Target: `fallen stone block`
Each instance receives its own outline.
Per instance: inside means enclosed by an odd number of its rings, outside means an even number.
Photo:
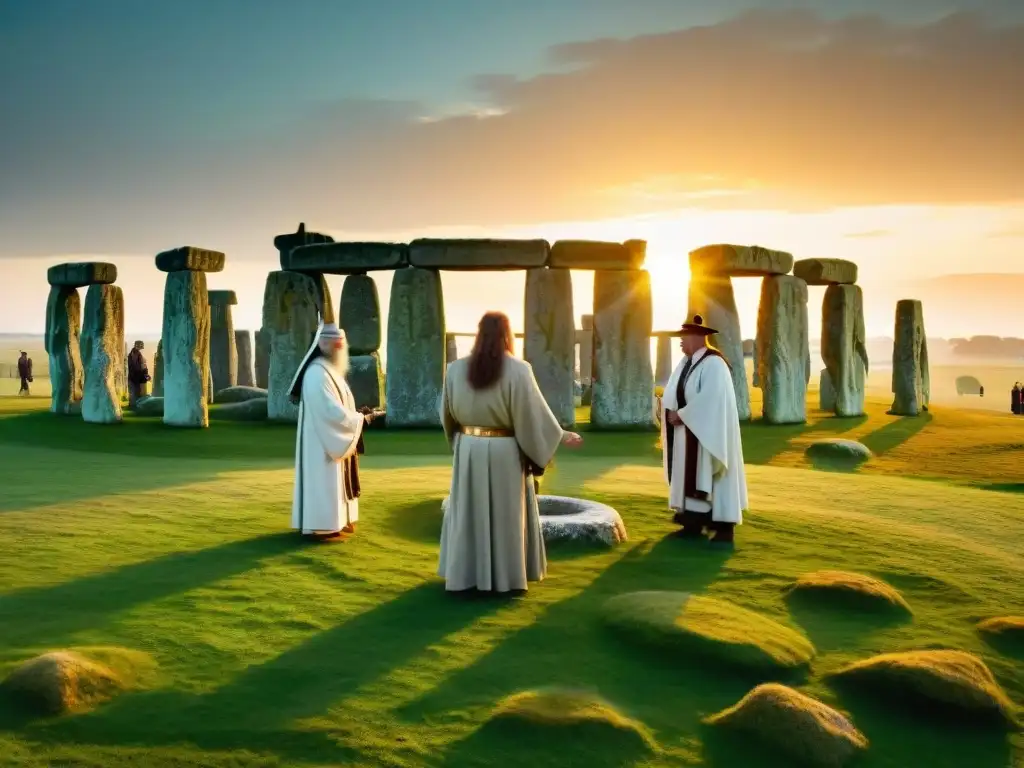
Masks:
[[[159,253],[156,257],[155,261],[157,269],[167,273],[182,271],[209,272],[219,272],[223,270],[226,258],[224,253],[189,246],[185,246]]]
[[[587,270],[605,269],[610,270],[637,270],[642,268],[646,253],[646,243],[642,241],[632,241],[628,243],[576,240],[559,240],[551,246],[548,266],[552,268]]]
[[[310,271],[329,274],[358,275],[371,271],[398,269],[408,265],[408,246],[404,244],[367,242],[331,242],[327,243],[300,246],[286,252],[282,251],[280,259],[282,269],[296,271]]]
[[[115,264],[102,262],[82,262],[80,263],[66,263],[53,266],[47,270],[47,278],[49,285],[73,288],[83,287],[96,284],[111,284],[117,281],[117,269]]]
[[[412,267],[447,270],[473,270],[492,271],[526,269],[542,267],[547,264],[550,248],[546,240],[447,239],[416,239],[409,245],[409,262]]]
[[[723,244],[716,244],[703,247],[689,253],[689,258],[691,274],[712,273],[728,275],[734,277],[751,277],[787,274],[792,270],[794,261],[793,256],[785,252],[772,250],[758,246],[747,246]]]
[[[802,279],[809,285],[818,286],[825,286],[835,284],[856,284],[858,275],[858,265],[850,261],[838,259],[821,258],[823,259],[804,259],[796,261],[793,266],[793,275]]]

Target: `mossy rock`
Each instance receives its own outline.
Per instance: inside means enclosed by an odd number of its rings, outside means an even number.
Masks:
[[[839,571],[823,570],[804,574],[792,585],[787,588],[787,597],[813,603],[826,607],[848,608],[908,615],[913,614],[909,604],[895,588],[883,581],[863,574]]]
[[[977,630],[987,641],[1003,650],[1024,655],[1024,616],[1003,616],[989,618],[978,623]]]
[[[878,655],[850,665],[830,675],[835,681],[890,696],[898,696],[914,699],[922,703],[976,719],[994,721],[1011,726],[1017,725],[1017,710],[981,659],[971,654],[955,650],[922,650]]]
[[[843,468],[850,468],[858,466],[872,458],[872,452],[862,443],[851,440],[839,438],[828,438],[812,442],[805,450],[805,454],[814,464],[828,467]]]
[[[226,387],[216,392],[214,396],[214,403],[219,404],[230,404],[250,401],[256,399],[266,399],[268,395],[267,390],[259,387],[245,386],[234,386]]]
[[[706,724],[747,733],[804,765],[826,768],[841,768],[867,748],[868,741],[846,716],[817,700],[786,686],[774,682],[757,686],[733,706],[704,720]]]
[[[0,691],[20,709],[46,715],[57,715],[87,711],[122,692],[137,687],[152,674],[154,666],[150,658],[142,653],[121,648],[85,648],[76,650],[59,650],[46,653],[26,661],[12,671],[0,685]]]
[[[164,398],[160,396],[147,396],[138,399],[135,404],[134,413],[139,416],[156,417],[162,417],[164,409]]]
[[[210,420],[247,421],[267,421],[268,407],[268,399],[264,397],[216,406],[210,409]]]
[[[798,632],[763,615],[719,599],[679,592],[651,592],[624,593],[609,599],[603,606],[603,620],[624,637],[638,644],[670,651],[682,658],[686,656],[704,657],[729,665],[760,671],[794,671],[806,668],[816,652],[809,640]]]
[[[501,746],[502,764],[523,765],[533,762],[551,749],[551,744],[556,742],[570,753],[575,749],[586,749],[588,765],[619,766],[632,763],[659,751],[655,740],[643,724],[622,714],[615,706],[589,691],[553,688],[515,693],[499,702],[488,721],[477,732],[474,737],[487,744],[492,755],[496,746]]]

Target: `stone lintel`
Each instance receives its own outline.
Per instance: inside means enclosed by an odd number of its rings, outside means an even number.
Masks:
[[[164,272],[171,272],[188,271],[212,273],[223,271],[226,257],[224,253],[190,246],[184,246],[157,254],[155,261],[157,269]]]
[[[646,254],[646,242],[641,240],[632,240],[622,243],[603,241],[569,240],[559,240],[552,245],[548,265],[553,268],[560,268],[586,270],[641,270]]]
[[[210,290],[208,293],[210,305],[238,305],[236,292],[232,290]]]
[[[371,271],[390,270],[405,267],[409,262],[409,246],[399,243],[367,242],[332,242],[302,245],[288,251],[282,251],[280,261],[282,270],[344,275],[363,274]]]
[[[78,263],[65,263],[56,265],[47,269],[47,278],[49,285],[74,288],[97,284],[112,284],[116,282],[117,274],[116,264],[102,262],[80,262]]]
[[[537,268],[547,266],[550,249],[548,242],[543,240],[452,239],[416,239],[409,245],[409,263],[415,267],[443,270],[476,271],[499,271]]]
[[[274,245],[283,257],[294,248],[306,245],[329,243],[335,242],[332,237],[325,234],[314,232],[307,232],[304,223],[301,222],[296,232],[277,235],[274,239]]]
[[[732,277],[750,277],[788,274],[793,269],[794,259],[792,255],[785,252],[767,249],[757,245],[749,246],[723,244],[707,245],[691,252],[689,258],[691,274],[720,274]]]
[[[824,286],[836,284],[856,284],[858,276],[858,265],[848,260],[828,258],[814,258],[795,261],[793,268],[793,274],[802,279],[809,285],[818,286]]]

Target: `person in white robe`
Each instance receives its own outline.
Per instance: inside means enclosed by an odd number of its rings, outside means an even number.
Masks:
[[[720,352],[707,344],[708,337],[718,331],[706,326],[701,315],[695,315],[692,322],[683,325],[681,345],[684,355],[664,388],[662,428],[663,463],[669,488],[669,505],[674,513],[673,519],[681,528],[676,535],[685,538],[703,538],[705,529],[712,532],[712,542],[732,544],[735,526],[741,524],[743,512],[749,509],[739,422],[730,366]]]
[[[289,395],[299,406],[296,440],[296,468],[291,525],[306,537],[315,540],[341,540],[344,534],[353,534],[358,520],[360,489],[358,456],[362,451],[363,428],[374,418],[370,409],[357,409],[353,394],[345,379],[350,365],[346,334],[334,324],[322,324],[292,382]]]

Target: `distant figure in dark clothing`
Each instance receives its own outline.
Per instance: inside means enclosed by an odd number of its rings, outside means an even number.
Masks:
[[[1011,412],[1018,415],[1022,413],[1022,390],[1020,382],[1016,382],[1011,392]]]
[[[128,373],[127,379],[129,400],[129,408],[134,409],[138,399],[146,394],[146,384],[151,380],[146,359],[143,353],[144,345],[143,341],[136,341],[133,348],[129,353],[127,361]]]
[[[30,395],[29,384],[33,382],[32,367],[32,360],[27,356],[27,352],[21,350],[21,354],[18,360],[18,372],[20,380],[20,384],[19,395],[24,396]]]
[[[983,386],[979,386],[979,397],[984,397],[984,386],[982,385]]]

